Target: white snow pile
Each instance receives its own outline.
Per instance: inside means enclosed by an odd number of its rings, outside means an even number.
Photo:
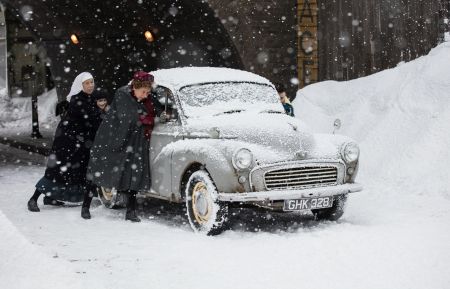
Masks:
[[[339,133],[352,137],[359,142],[361,151],[359,180],[369,186],[382,184],[400,199],[412,194],[440,195],[450,199],[450,184],[449,171],[450,155],[449,151],[450,139],[450,42],[446,42],[433,49],[429,54],[408,63],[401,63],[397,67],[366,77],[344,82],[326,81],[308,86],[298,92],[293,104],[296,116],[307,122],[314,131],[332,132],[334,118],[342,119],[342,127]]]
[[[0,129],[3,130],[7,129],[9,130],[20,131],[25,129],[30,130],[32,124],[31,122],[32,118],[32,108],[31,97],[18,97],[10,98],[5,95],[6,90],[0,90]],[[50,129],[54,128],[59,120],[55,115],[55,111],[57,100],[57,94],[55,88],[37,97],[38,99],[38,107],[39,125],[46,129]]]
[[[1,287],[18,289],[25,288],[33,288],[37,289],[41,288],[49,289],[53,288],[57,289],[64,288],[82,288],[80,280],[74,270],[70,271],[69,262],[62,260],[58,260],[56,256],[52,257],[43,253],[34,245],[29,242],[5,216],[0,210],[0,234],[1,238],[0,255],[0,272]]]

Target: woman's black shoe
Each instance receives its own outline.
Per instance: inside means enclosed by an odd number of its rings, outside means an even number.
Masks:
[[[136,211],[136,191],[131,191],[130,189],[129,194],[129,196],[127,206],[127,208],[125,220],[129,220],[133,222],[139,222],[141,221],[139,217],[137,216]]]
[[[140,218],[137,215],[135,210],[127,210],[125,220],[129,220],[133,222],[141,222]]]
[[[34,212],[40,212],[40,210],[37,204],[37,201],[35,199],[31,198],[28,202],[27,204],[28,208],[29,211]]]
[[[64,204],[64,202],[59,201],[47,196],[44,196],[43,201],[44,205],[61,206],[65,205]]]
[[[91,215],[88,207],[82,207],[81,212],[81,217],[84,219],[91,219]]]

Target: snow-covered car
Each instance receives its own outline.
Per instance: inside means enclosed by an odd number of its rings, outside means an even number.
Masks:
[[[274,86],[267,79],[249,72],[225,68],[197,67],[158,70],[154,72],[156,86],[153,92],[165,107],[171,119],[160,119],[152,132],[150,157],[151,161],[152,189],[140,195],[185,204],[190,225],[194,231],[210,234],[216,234],[222,231],[228,220],[229,206],[252,205],[281,212],[312,211],[317,219],[336,220],[341,217],[348,193],[359,191],[363,188],[355,182],[358,167],[359,147],[351,138],[337,135],[313,134],[303,122],[285,114]],[[105,206],[112,207],[122,200],[119,193],[102,188],[100,196]]]

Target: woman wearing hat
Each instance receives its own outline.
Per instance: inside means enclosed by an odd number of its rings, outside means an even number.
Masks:
[[[96,136],[91,152],[91,158],[89,162],[88,177],[96,185],[127,193],[129,197],[125,219],[135,222],[140,221],[136,213],[136,195],[138,191],[150,190],[151,185],[149,152],[151,131],[153,127],[155,116],[161,114],[165,108],[153,97],[148,98],[154,79],[150,73],[139,71],[134,74],[131,83],[118,89],[111,104],[110,108],[106,114]],[[88,196],[82,208],[81,216],[86,219],[90,218],[89,206],[92,196]]]
[[[67,112],[58,124],[55,135],[44,176],[37,182],[35,192],[28,202],[28,209],[33,212],[40,212],[37,202],[40,195],[44,193],[44,205],[64,205],[61,201],[76,202],[82,202],[84,191],[89,191],[94,188],[86,179],[86,174],[89,157],[89,151],[101,120],[101,111],[97,105],[93,95],[95,86],[93,76],[87,72],[83,72],[76,77],[70,91],[68,97],[70,100]]]

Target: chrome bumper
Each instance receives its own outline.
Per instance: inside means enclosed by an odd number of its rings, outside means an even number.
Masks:
[[[243,202],[266,201],[286,200],[293,199],[310,198],[339,195],[361,191],[363,189],[362,185],[355,183],[351,184],[346,184],[334,186],[324,187],[320,187],[307,189],[297,190],[278,190],[254,192],[236,193],[219,193],[217,198],[221,201],[228,202]]]

